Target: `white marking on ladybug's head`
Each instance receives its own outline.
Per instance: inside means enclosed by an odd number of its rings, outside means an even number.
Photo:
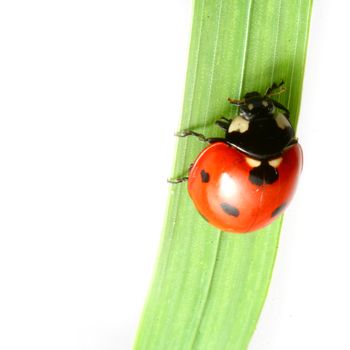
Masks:
[[[269,165],[275,168],[277,168],[281,163],[283,159],[281,158],[283,157],[279,157],[268,161]]]
[[[283,129],[287,128],[292,126],[284,114],[280,113],[279,113],[275,116],[275,120],[279,128]]]
[[[234,118],[231,123],[228,130],[228,133],[231,133],[237,131],[241,133],[243,133],[247,131],[249,127],[249,121],[245,119],[240,116],[238,116]]]
[[[254,108],[254,104],[253,103],[249,103],[247,107],[248,107],[249,110],[253,110]]]
[[[259,160],[247,157],[245,159],[248,165],[253,168],[256,167],[260,166],[261,165],[261,161]]]
[[[269,104],[268,101],[264,100],[263,99],[262,104],[264,107],[268,107]]]

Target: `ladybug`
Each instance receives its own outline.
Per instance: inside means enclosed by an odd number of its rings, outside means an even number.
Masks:
[[[217,125],[225,130],[225,138],[208,138],[201,134],[190,130],[185,130],[176,135],[180,137],[194,136],[209,144],[198,156],[190,168],[188,176],[168,181],[172,183],[179,183],[188,180],[188,192],[195,206],[204,219],[221,230],[236,233],[246,233],[258,230],[269,224],[282,214],[292,199],[302,167],[302,150],[289,119],[289,110],[271,97],[284,91],[283,82],[279,85],[273,84],[263,96],[257,92],[249,92],[240,100],[228,98],[230,103],[239,107],[239,114],[232,119],[222,118],[216,121]]]

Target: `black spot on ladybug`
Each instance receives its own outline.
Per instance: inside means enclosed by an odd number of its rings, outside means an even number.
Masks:
[[[221,207],[224,211],[227,214],[231,216],[238,217],[240,213],[238,209],[235,207],[227,203],[221,203]]]
[[[249,178],[250,182],[258,186],[262,186],[264,183],[267,184],[272,184],[277,181],[279,176],[278,171],[277,169],[271,166],[268,162],[269,161],[263,160],[259,166],[252,169],[249,174]]]
[[[208,183],[210,178],[209,176],[209,172],[208,174],[204,169],[202,169],[200,175],[201,173],[201,179],[203,183]]]
[[[283,203],[272,212],[271,217],[274,217],[278,215],[286,208],[287,204],[288,203]]]

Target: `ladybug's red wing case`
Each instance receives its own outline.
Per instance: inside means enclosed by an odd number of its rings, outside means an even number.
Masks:
[[[266,169],[272,169],[273,177],[264,179],[266,171],[260,180],[254,178],[254,171],[260,169],[261,161],[250,158],[235,148],[230,146],[223,142],[217,142],[204,149],[197,158],[190,171],[188,185],[189,193],[196,207],[201,214],[209,223],[222,230],[231,232],[242,233],[254,231],[265,226],[274,220],[278,215],[282,213],[289,203],[293,195],[302,166],[302,151],[298,143],[286,148],[281,157],[268,162]]]
[[[200,153],[190,170],[189,176],[171,181],[173,183],[179,183],[188,179],[188,187],[189,193],[196,207],[202,216],[212,225],[224,231],[239,233],[245,233],[257,230],[269,224],[283,212],[292,199],[302,167],[302,151],[290,122],[288,109],[270,97],[282,92],[283,81],[278,85],[273,83],[264,96],[255,91],[247,93],[242,100],[229,99],[229,102],[239,107],[239,114],[232,119],[222,118],[215,123],[226,131],[225,138],[208,138],[196,132],[189,130],[176,134],[180,137],[194,136],[211,144]]]

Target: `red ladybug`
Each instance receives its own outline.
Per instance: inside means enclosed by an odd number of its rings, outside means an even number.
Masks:
[[[239,233],[245,233],[257,230],[267,225],[277,218],[283,212],[292,199],[302,167],[302,150],[296,139],[294,130],[289,121],[289,111],[282,105],[270,97],[282,91],[275,91],[282,86],[283,82],[277,86],[275,83],[264,95],[254,92],[247,93],[242,100],[229,99],[230,103],[239,106],[239,114],[231,120],[223,118],[215,122],[226,131],[225,138],[207,138],[203,135],[190,131],[182,131],[176,136],[185,137],[191,135],[210,143],[199,155],[190,168],[188,177],[173,180],[169,182],[176,183],[188,180],[188,191],[199,213],[212,225],[224,231]]]

